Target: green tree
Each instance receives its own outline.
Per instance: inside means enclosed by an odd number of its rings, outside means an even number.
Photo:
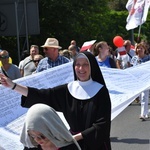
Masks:
[[[40,35],[29,35],[29,44],[36,44],[40,46],[44,44],[44,43],[48,37],[54,37],[58,39],[63,49],[68,48],[71,40],[74,39],[77,41],[78,46],[82,46],[85,41],[93,40],[94,39],[98,41],[102,41],[103,40],[108,42],[112,46],[114,46],[112,42],[114,37],[118,35],[122,36],[125,39],[131,39],[131,31],[127,31],[125,28],[126,24],[126,19],[128,15],[128,12],[125,7],[127,0],[81,0],[63,0],[59,1],[53,0],[39,0],[39,7],[40,29]],[[3,49],[8,50],[14,61],[13,62],[17,64],[18,59],[17,58],[18,54],[17,53],[17,41],[16,37],[0,37],[0,43]],[[150,20],[150,16],[148,16],[146,23],[143,24],[141,30],[141,38],[150,39],[150,35],[149,30],[150,26],[149,22]],[[20,44],[21,48],[27,49],[24,43],[24,37],[20,37]],[[138,33],[138,27],[134,30],[135,40]]]
[[[80,45],[86,40],[90,39],[94,36],[93,35],[97,37],[96,35],[99,24],[96,24],[98,20],[103,20],[103,13],[104,15],[107,9],[107,5],[106,1],[102,0],[101,1],[97,0],[83,0],[82,2],[79,0],[71,1],[73,0],[64,0],[57,2],[59,1],[46,0],[48,1],[41,1],[40,8],[40,15],[41,33],[44,37],[45,39],[48,37],[52,36],[58,38],[63,47],[68,47],[70,43],[70,40],[75,39],[79,44]],[[100,17],[95,19],[96,14],[102,14],[98,16]]]
[[[118,11],[122,11],[126,10],[126,7],[125,7],[128,0],[110,0],[108,3],[109,8],[112,10]]]

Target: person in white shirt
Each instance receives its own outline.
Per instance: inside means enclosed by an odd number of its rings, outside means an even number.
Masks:
[[[134,51],[131,47],[131,41],[129,40],[125,40],[124,42],[124,46],[129,57],[130,63],[132,58],[134,55],[135,57],[135,49]]]

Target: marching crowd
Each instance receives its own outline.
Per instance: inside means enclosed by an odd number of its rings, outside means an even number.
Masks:
[[[108,91],[100,69],[102,67],[124,69],[135,66],[150,60],[149,49],[148,45],[144,42],[138,43],[133,47],[130,40],[124,40],[123,48],[120,52],[116,47],[115,51],[106,41],[95,42],[91,47],[84,51],[81,51],[80,47],[78,47],[75,40],[71,41],[67,49],[62,50],[62,48],[59,44],[59,41],[55,38],[48,38],[42,47],[43,49],[44,55],[39,54],[39,45],[31,45],[30,50],[26,50],[22,52],[21,60],[18,66],[10,62],[9,52],[6,50],[0,50],[0,82],[2,85],[17,91],[22,95],[21,102],[21,106],[29,108],[21,136],[21,141],[24,146],[24,150],[42,150],[75,150],[79,149],[86,150],[111,150],[110,139],[111,113],[111,104]],[[11,80],[30,75],[70,62],[71,61],[73,62],[74,78],[73,82],[60,86],[48,89],[41,90],[16,84]],[[149,90],[144,90],[135,101],[139,100],[141,104],[141,108],[140,119],[145,120],[149,117],[148,105],[149,99]],[[70,131],[67,130],[55,112],[55,110],[62,112],[70,126]],[[39,105],[36,103],[44,103]],[[49,115],[51,112],[51,118]],[[41,115],[43,119],[40,118]]]

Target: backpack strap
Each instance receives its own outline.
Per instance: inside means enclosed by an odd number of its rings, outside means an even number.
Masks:
[[[1,67],[2,72],[5,76],[9,78],[8,74],[7,73],[1,65],[0,69]]]
[[[33,61],[34,60],[31,60],[27,62],[23,67],[23,69],[24,69],[26,65]]]
[[[128,53],[127,53],[130,58],[132,59],[132,56]]]
[[[21,70],[22,70],[21,73],[22,76],[24,76],[24,69],[26,65],[33,61],[34,60],[31,60],[29,61],[25,64]]]

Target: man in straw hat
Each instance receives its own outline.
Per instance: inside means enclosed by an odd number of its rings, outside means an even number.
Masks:
[[[44,70],[46,70],[53,67],[66,63],[68,63],[70,60],[67,58],[63,56],[60,56],[59,53],[59,49],[61,49],[61,46],[60,48],[59,43],[57,39],[55,38],[47,38],[47,39],[44,45],[40,47],[43,47],[43,52],[44,52],[46,57],[40,61],[37,67],[36,72],[40,72]]]

